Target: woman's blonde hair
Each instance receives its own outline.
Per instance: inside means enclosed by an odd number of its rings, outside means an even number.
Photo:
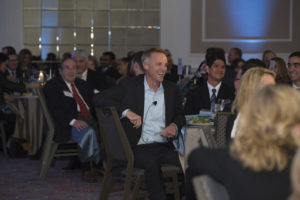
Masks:
[[[231,155],[242,163],[244,167],[248,167],[255,171],[260,171],[265,170],[269,171],[277,168],[279,171],[285,168],[290,158],[289,157],[290,150],[294,150],[294,148],[300,144],[299,139],[293,135],[293,131],[296,125],[300,123],[300,93],[296,90],[289,86],[279,85],[274,86],[267,86],[257,91],[243,107],[240,112],[240,119],[237,128],[236,136],[231,146]]]
[[[300,198],[300,149],[298,148],[297,152],[294,157],[291,169],[291,174],[290,174],[292,185],[292,189],[293,191],[288,200],[299,200]]]
[[[237,113],[252,95],[255,91],[260,86],[261,82],[263,76],[267,74],[270,75],[275,78],[275,74],[271,71],[265,68],[259,67],[256,67],[249,69],[242,77],[241,83],[234,100],[232,106],[232,112]]]

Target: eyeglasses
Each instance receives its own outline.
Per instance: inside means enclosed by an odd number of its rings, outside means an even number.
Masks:
[[[291,68],[293,66],[296,68],[300,68],[300,63],[288,63],[288,68]]]

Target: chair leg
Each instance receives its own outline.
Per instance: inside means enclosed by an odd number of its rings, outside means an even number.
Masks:
[[[6,144],[6,140],[5,131],[3,123],[0,124],[0,125],[2,141],[2,146],[5,158],[6,157],[8,157],[7,147]]]
[[[41,163],[39,171],[39,177],[44,166],[46,162],[46,160],[49,156],[50,151],[52,142],[52,139],[46,138],[44,143],[43,145],[43,149],[42,154],[40,160]],[[49,134],[47,131],[47,135]]]
[[[173,183],[174,187],[174,194],[175,200],[180,200],[179,185],[178,176],[176,172],[174,172],[172,176]]]
[[[106,167],[105,170],[104,176],[103,180],[102,185],[100,196],[100,200],[107,200],[108,198],[109,193],[110,193],[112,182],[112,177],[111,179],[112,174],[111,173],[112,167],[112,163],[108,162]]]
[[[41,163],[41,166],[40,175],[39,175],[41,179],[45,179],[47,172],[49,168],[54,157],[54,155],[57,149],[58,145],[59,144],[57,144],[53,142],[52,143],[49,148],[44,150],[48,152],[45,152],[45,154]]]

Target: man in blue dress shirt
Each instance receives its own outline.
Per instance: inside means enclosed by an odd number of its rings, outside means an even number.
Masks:
[[[122,123],[134,153],[136,166],[145,169],[145,178],[147,187],[150,194],[150,199],[154,200],[166,199],[160,168],[162,164],[171,164],[180,167],[178,153],[174,151],[172,140],[185,123],[185,121],[180,94],[176,85],[168,81],[164,81],[164,77],[167,71],[167,59],[165,50],[157,48],[152,48],[144,52],[142,58],[145,75],[141,75],[131,78],[125,79],[116,87],[98,94],[94,99],[95,106],[115,106],[121,118]]]

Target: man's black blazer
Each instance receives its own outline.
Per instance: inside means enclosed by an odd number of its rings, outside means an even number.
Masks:
[[[201,109],[205,109],[210,110],[210,96],[206,80],[205,82],[201,83],[200,84],[200,85],[189,92],[185,106],[185,114],[188,115],[195,114],[199,114],[199,113]],[[223,82],[222,81],[220,88],[218,92],[217,99],[230,99],[230,101],[233,101],[235,95],[234,94],[234,89]]]
[[[118,86],[107,90],[94,96],[93,101],[94,105],[102,107],[105,106],[115,106],[120,116],[125,109],[129,109],[143,118],[144,110],[144,75],[138,75],[140,76],[129,78],[123,79]],[[166,126],[170,125],[171,123],[175,123],[179,131],[185,123],[185,119],[182,104],[181,98],[178,89],[176,85],[168,81],[163,81],[164,95],[165,100]],[[133,128],[133,125],[125,116],[121,121],[128,138],[133,149],[136,147],[141,135],[142,126],[137,129]]]
[[[54,141],[60,143],[65,143],[70,139],[71,135],[71,128],[72,128],[69,124],[72,119],[76,119],[78,113],[77,108],[77,104],[75,100],[71,94],[72,94],[68,87],[60,75],[48,81],[44,88],[44,92],[49,111],[54,121],[55,128]],[[93,94],[92,90],[88,86],[86,81],[76,78],[75,83],[76,86],[84,100],[87,104],[91,110],[92,108],[91,101]]]
[[[102,91],[108,88],[108,86],[106,80],[106,76],[103,72],[98,70],[99,71],[94,71],[90,69],[88,69],[87,74],[87,78],[86,80],[89,86],[92,90],[97,89],[98,91]]]

